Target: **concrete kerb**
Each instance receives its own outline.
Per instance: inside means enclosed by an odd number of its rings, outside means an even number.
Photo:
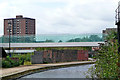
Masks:
[[[45,66],[38,68],[31,69],[22,71],[17,73],[9,74],[11,75],[2,76],[2,80],[16,79],[23,77],[27,75],[33,74],[34,73],[41,72],[53,69],[63,68],[68,67],[82,65],[89,64],[93,64],[96,62],[94,61],[88,61],[90,62],[76,63],[68,64],[54,65]]]

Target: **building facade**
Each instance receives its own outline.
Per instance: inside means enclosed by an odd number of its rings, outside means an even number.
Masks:
[[[4,19],[4,33],[5,37],[7,35],[9,35],[9,31],[10,31],[10,35],[35,35],[35,19],[26,17],[24,17],[21,15],[17,15],[16,18],[14,18]]]
[[[109,34],[113,31],[117,32],[117,28],[105,28],[107,29],[102,31],[104,41],[106,41],[106,36]]]
[[[117,28],[106,28],[106,30],[103,30],[102,33],[106,35],[107,35],[112,31],[113,31],[117,32]]]

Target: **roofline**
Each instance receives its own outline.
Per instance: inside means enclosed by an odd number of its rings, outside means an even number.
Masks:
[[[7,18],[3,20],[9,20],[20,19],[27,19],[36,20],[33,18],[24,17],[22,18]]]

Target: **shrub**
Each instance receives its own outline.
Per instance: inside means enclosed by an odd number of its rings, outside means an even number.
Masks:
[[[6,60],[2,60],[2,67],[4,68],[8,68],[12,67],[10,62]]]
[[[100,48],[101,46],[101,48],[97,54],[96,55],[96,59],[95,68],[91,68],[90,70],[92,75],[91,77],[93,78],[97,77],[98,78],[106,78],[110,79],[114,78],[112,79],[117,80],[119,79],[115,79],[118,77],[119,73],[119,68],[117,64],[119,59],[118,58],[119,54],[118,53],[118,47],[119,47],[116,37],[117,36],[116,32],[111,32],[110,34],[106,36],[107,43],[105,44],[101,44]]]
[[[20,65],[23,65],[24,64],[25,56],[24,55],[20,55],[19,57],[19,61]]]
[[[31,59],[31,55],[34,55],[30,53],[26,53],[28,54],[18,54],[20,55],[16,54],[12,57],[20,58],[19,59],[19,64],[22,65],[24,64],[24,61],[29,61],[30,63]]]
[[[5,60],[2,60],[2,67],[4,68],[15,67],[21,65],[31,65],[31,61],[30,63],[31,59],[31,55],[34,55],[30,53],[31,54],[27,53],[29,54],[16,54],[12,55],[11,59],[8,55]],[[17,60],[11,60],[15,58]]]
[[[24,65],[32,65],[31,62],[28,61],[24,61]]]
[[[11,62],[12,62],[12,61],[8,55],[5,60]]]
[[[5,68],[15,67],[20,65],[19,62],[20,61],[15,61],[11,60],[9,56],[7,56],[5,60],[2,60],[2,67]]]
[[[13,65],[12,63],[13,67],[15,67],[20,65],[19,61],[13,61]]]

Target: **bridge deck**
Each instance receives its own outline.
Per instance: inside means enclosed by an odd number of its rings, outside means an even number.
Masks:
[[[65,43],[12,43],[11,42],[10,47],[92,47],[97,46],[95,47],[99,46],[99,43],[105,43],[103,42],[67,42]],[[8,48],[9,47],[9,43],[0,43],[0,47],[3,47]]]

